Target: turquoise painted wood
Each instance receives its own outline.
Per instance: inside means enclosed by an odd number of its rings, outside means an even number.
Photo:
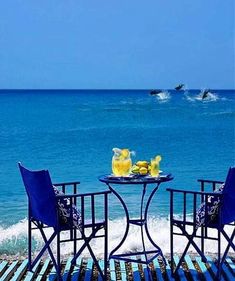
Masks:
[[[54,266],[53,267],[50,273],[49,273],[47,278],[46,281],[55,281],[57,277],[56,270]]]
[[[215,276],[217,272],[217,267],[216,266],[210,257],[206,256],[207,260],[207,262],[209,265],[211,269],[214,274]],[[223,276],[221,276],[221,281],[225,281],[225,280]]]
[[[73,271],[71,275],[71,281],[77,281],[79,277],[81,270],[82,261],[81,258],[78,258],[76,261],[76,265],[74,267]]]
[[[121,275],[122,280],[126,280],[125,281],[127,280],[126,270],[125,263],[124,261],[120,261]]]
[[[197,271],[189,255],[186,255],[185,258],[185,262],[186,262],[188,267],[193,281],[200,281],[200,279]]]
[[[7,267],[8,263],[7,261],[2,261],[0,265],[0,276],[1,276],[3,272],[4,272]]]
[[[168,262],[168,260],[166,260],[166,273],[169,281],[175,281],[175,279],[173,278],[171,274],[171,270],[170,266]]]
[[[28,261],[27,259],[23,261],[20,266],[16,271],[12,279],[10,280],[13,281],[20,281],[23,276],[25,273],[27,269]]]
[[[109,263],[110,273],[110,275],[111,281],[116,281],[116,274],[115,267],[115,263],[113,259],[111,259]]]
[[[31,281],[56,280],[56,273],[54,269],[51,265],[50,259],[45,260],[44,262],[40,261],[37,263],[33,269],[34,272],[27,272],[27,267],[28,261],[27,259],[21,262],[17,261],[10,263],[7,261],[0,261],[0,281]],[[191,272],[190,277],[185,273],[183,267],[178,270],[179,281],[197,281],[202,279],[207,281],[214,281],[214,278],[217,272],[217,268],[212,259],[208,257],[207,265],[203,262],[199,256],[194,259],[197,264],[196,268],[190,256],[186,256],[185,261],[190,272]],[[64,265],[63,275],[62,277],[63,281],[78,281],[80,277],[82,262],[82,260],[78,258],[76,266],[71,265],[71,256]],[[161,271],[161,265],[157,257],[153,262],[154,269],[158,281],[176,281],[171,275],[171,271],[168,260],[163,275]],[[125,261],[117,261],[120,265],[120,271],[118,276],[115,267],[115,262],[112,258],[110,262],[109,270],[112,281],[117,281],[117,277],[121,276],[121,281],[127,281],[129,275],[126,271]],[[150,281],[152,273],[145,264],[141,264],[142,268],[143,268],[144,278],[141,279],[141,274],[138,263],[131,262],[133,281]],[[225,263],[222,267],[223,273],[221,281],[230,281],[235,280],[235,264],[232,259],[228,257]],[[89,258],[84,277],[84,281],[92,281],[93,260]],[[99,263],[102,270],[104,269],[104,261],[100,259]],[[179,261],[179,257],[177,255],[173,258],[176,265]],[[98,275],[98,281],[103,281],[100,275]],[[197,269],[199,266],[201,274],[198,273]],[[40,265],[42,266],[39,272]],[[208,270],[207,266],[211,269]],[[204,277],[202,278],[201,273]]]
[[[153,264],[156,272],[157,278],[158,281],[164,281],[161,270],[159,262],[157,258],[156,257],[153,261]]]
[[[229,266],[234,274],[235,274],[235,265],[231,259],[232,258],[227,257],[229,258],[226,258],[226,261]]]
[[[201,261],[201,257],[196,257],[196,261],[202,272],[204,276],[207,281],[213,281],[212,277],[204,263]]]
[[[7,269],[4,273],[0,279],[0,281],[6,281],[10,280],[17,268],[18,261],[14,261]]]
[[[181,281],[187,281],[186,277],[182,268],[179,268],[178,273],[179,276]],[[176,255],[173,257],[176,267],[179,262],[179,257]]]
[[[41,281],[44,277],[45,279],[46,273],[47,273],[50,262],[50,259],[48,259],[44,262],[43,266],[40,271],[36,279],[36,281]]]
[[[99,265],[103,273],[104,269],[104,261],[103,260],[99,260]],[[98,277],[98,281],[103,281],[101,276],[99,273]]]
[[[141,278],[140,273],[138,268],[138,264],[136,263],[132,263],[133,276],[133,280],[136,281],[141,281]]]
[[[92,276],[93,262],[93,260],[92,259],[88,259],[87,264],[86,270],[84,278],[84,281],[90,281]]]
[[[68,258],[68,259],[65,266],[63,275],[62,280],[64,281],[68,281],[70,271],[72,264],[71,266],[72,257]]]
[[[31,273],[31,271],[28,271],[24,280],[25,281],[29,281],[34,280],[32,279],[36,276],[41,260],[39,260],[33,268]]]

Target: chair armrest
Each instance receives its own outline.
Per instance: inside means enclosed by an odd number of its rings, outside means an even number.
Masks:
[[[52,184],[56,187],[57,187],[61,188],[63,193],[66,193],[69,187],[71,188],[69,189],[73,188],[73,194],[76,194],[77,192],[77,185],[81,184],[80,183],[79,181],[71,181],[73,182],[68,182],[58,183]]]
[[[53,183],[54,186],[63,186],[72,185],[76,184],[76,185],[81,183],[78,181],[71,181],[73,182],[69,182],[57,183]]]
[[[223,181],[213,180],[202,179],[198,179],[199,184],[200,182],[200,187],[201,191],[204,191],[205,190],[205,186],[207,183],[207,187],[209,185],[212,190],[215,191],[216,187],[217,184],[221,184],[225,183]]]
[[[218,194],[218,197],[223,195],[218,193],[213,192],[197,191],[188,190],[178,189],[167,188],[166,190],[170,192],[179,193],[191,194],[200,195],[205,195],[212,196],[216,195],[217,196]]]
[[[199,182],[212,183],[214,183],[221,184],[225,182],[221,181],[215,180],[201,179],[196,180]]]
[[[70,198],[74,198],[83,197],[90,196],[101,195],[110,194],[111,192],[110,190],[106,190],[106,191],[95,192],[89,193],[83,193],[77,194],[79,193],[73,194],[64,194],[56,195],[56,198],[60,199],[65,198],[63,199]]]

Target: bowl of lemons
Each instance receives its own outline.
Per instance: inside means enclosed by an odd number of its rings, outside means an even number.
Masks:
[[[156,176],[161,172],[159,169],[159,162],[161,161],[162,157],[159,155],[158,155],[152,159],[150,160],[152,161],[141,160],[143,161],[137,161],[131,168],[131,174],[142,176],[150,175],[151,176]]]

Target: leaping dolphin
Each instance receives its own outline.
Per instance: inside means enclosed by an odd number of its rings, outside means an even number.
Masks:
[[[184,84],[180,84],[176,86],[175,89],[176,90],[178,91],[183,89],[185,85]]]

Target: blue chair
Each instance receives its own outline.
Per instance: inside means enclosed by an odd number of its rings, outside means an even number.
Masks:
[[[171,252],[171,259],[173,262],[174,246],[174,235],[184,236],[189,240],[176,267],[172,266],[172,275],[175,276],[182,263],[187,252],[190,246],[193,246],[204,262],[208,262],[204,252],[204,240],[209,239],[217,241],[218,245],[217,267],[216,281],[221,279],[222,267],[230,248],[235,252],[235,245],[233,241],[235,236],[235,167],[230,168],[225,182],[200,179],[201,191],[184,190],[167,188],[170,193],[170,240],[171,244],[170,248]],[[222,236],[226,239],[227,245],[222,256],[221,249],[221,240]],[[174,210],[176,206],[182,206],[182,212],[176,216],[174,216]],[[208,229],[212,228],[216,230],[216,237],[210,235]],[[198,238],[200,239],[200,243],[196,243],[193,239]],[[213,190],[209,192],[205,192],[208,187]],[[192,213],[192,216],[187,215]],[[220,188],[218,189],[219,184]]]
[[[106,280],[107,273],[108,247],[108,243],[107,239],[108,235],[107,223],[108,221],[108,195],[110,191],[80,194],[77,193],[77,186],[79,182],[60,183],[53,185],[48,170],[32,171],[28,170],[19,163],[19,167],[28,197],[28,268],[31,272],[32,269],[40,259],[47,249],[56,271],[58,281],[62,280],[61,271],[60,243],[69,242],[73,242],[73,255],[72,264],[76,264],[77,258],[87,246],[87,248],[103,280]],[[91,240],[95,238],[104,238],[104,271],[102,271],[95,255],[90,245]],[[45,244],[32,262],[32,230],[39,230],[43,239]],[[102,211],[103,219],[98,221],[97,217],[95,204],[99,199],[102,204]],[[51,243],[56,238],[57,248],[56,255],[54,255],[51,249]],[[53,232],[48,239],[45,233],[45,228],[52,228]],[[69,237],[65,239],[61,239],[61,231],[67,231]],[[77,241],[83,240],[81,248],[77,249]],[[67,194],[68,188],[72,189],[72,194]],[[89,216],[90,220],[85,220],[85,216]],[[79,205],[80,211],[75,208]],[[63,215],[67,212],[67,216]]]

